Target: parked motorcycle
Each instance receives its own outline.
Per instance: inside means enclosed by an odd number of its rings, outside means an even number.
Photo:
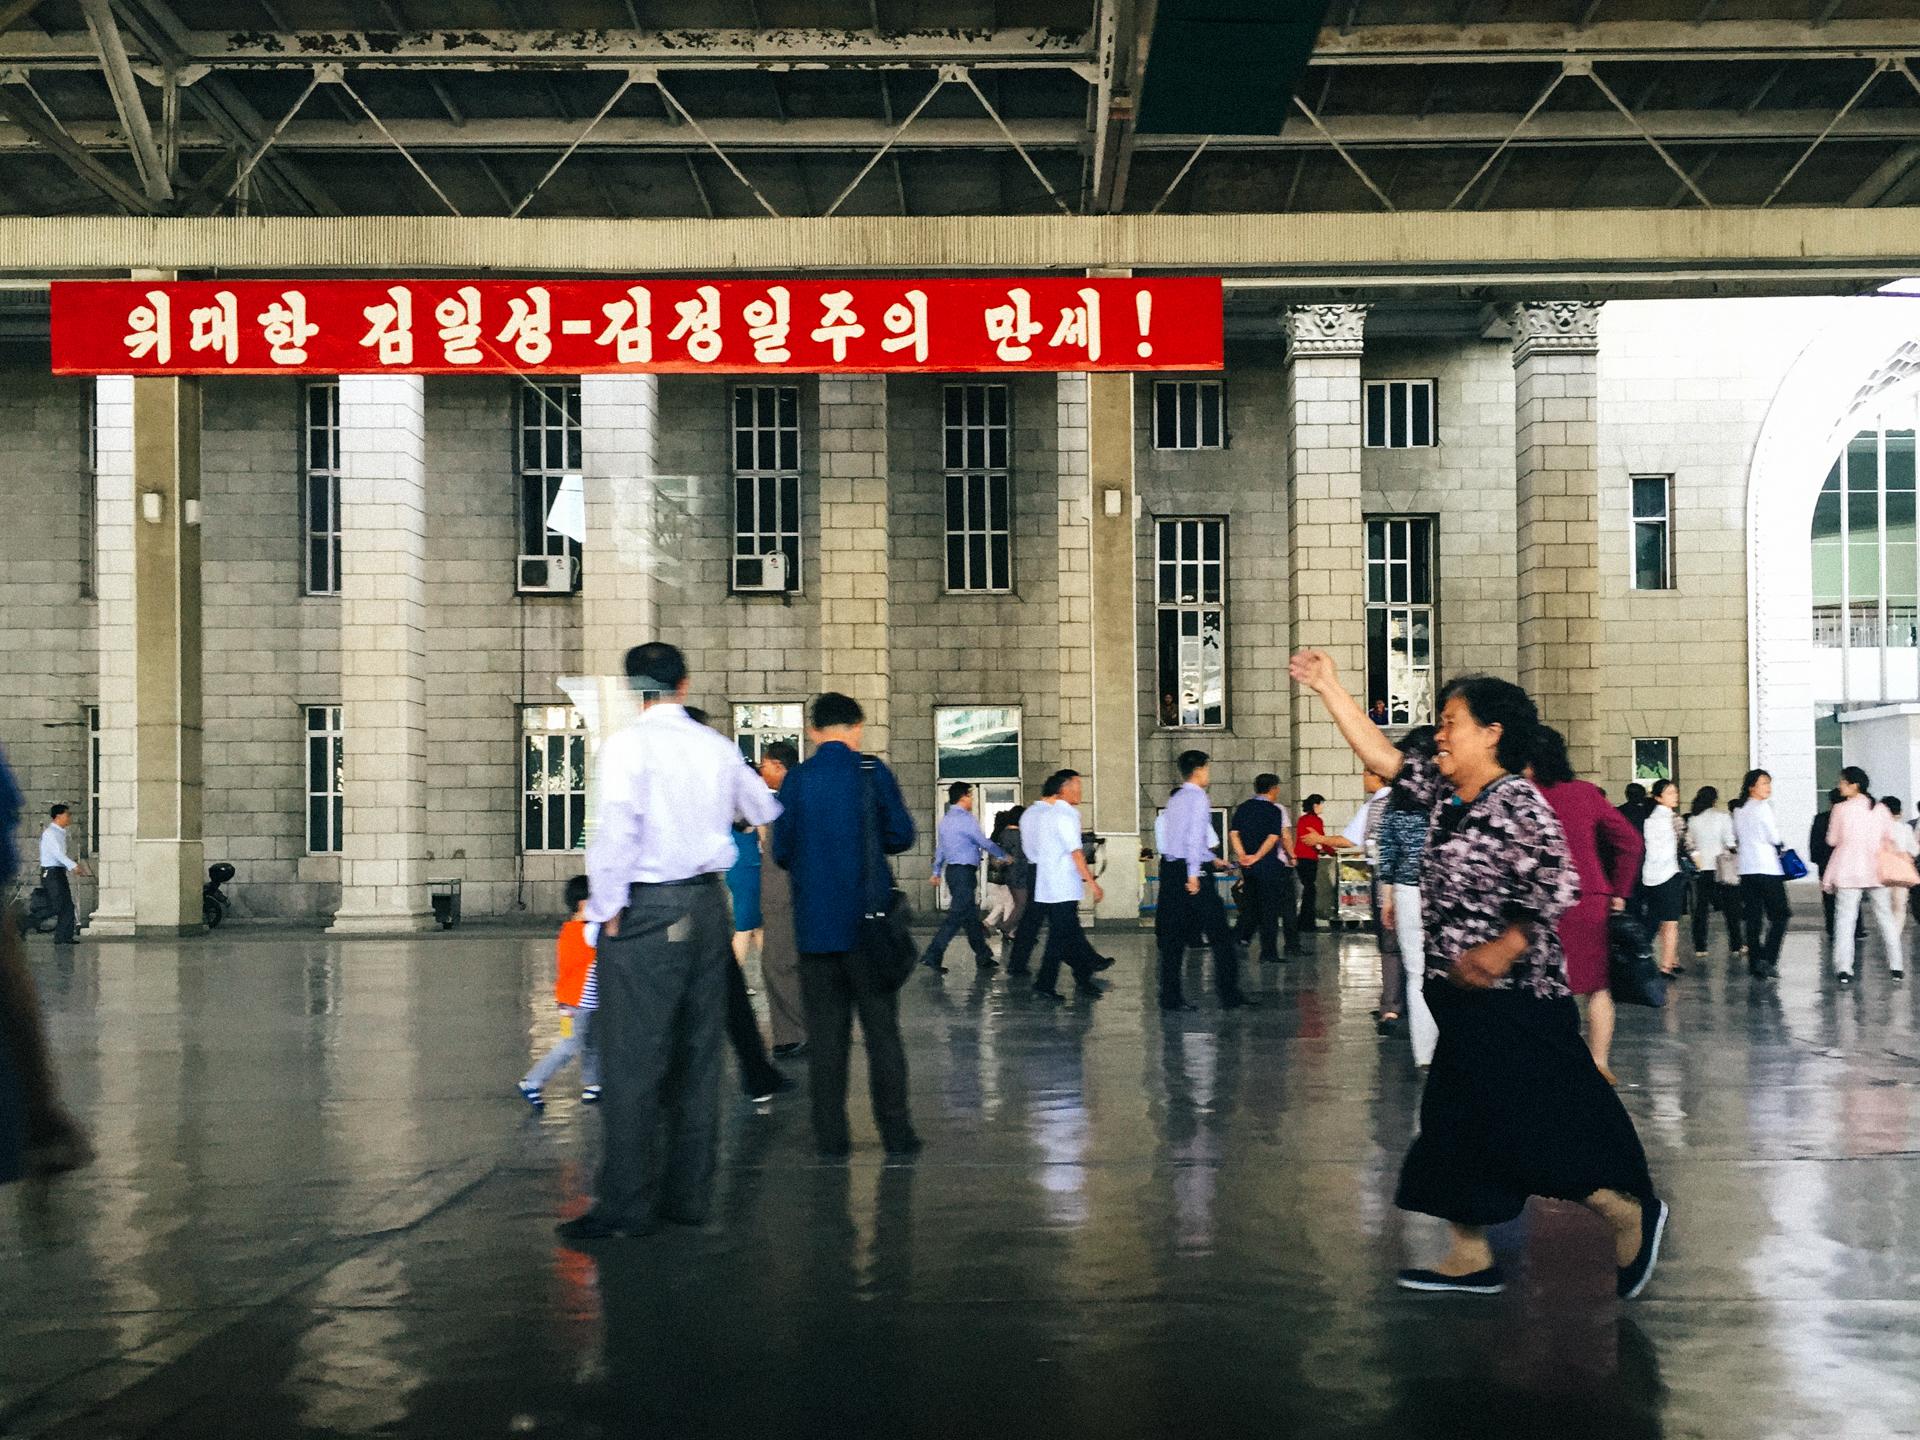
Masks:
[[[236,876],[235,868],[229,863],[222,862],[209,867],[209,882],[203,886],[203,920],[209,929],[216,929],[225,917],[231,903],[221,887]]]

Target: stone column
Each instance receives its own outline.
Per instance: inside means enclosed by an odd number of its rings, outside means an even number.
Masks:
[[[624,657],[628,648],[657,638],[674,639],[657,633],[655,492],[660,414],[656,375],[590,374],[581,377],[582,454],[585,519],[582,588],[584,678],[590,680],[595,712],[587,718],[597,742],[631,715],[631,693],[625,682]]]
[[[1092,499],[1089,420],[1090,376],[1081,372],[1061,372],[1057,377],[1057,642],[1060,706],[1058,752],[1044,761],[1047,772],[1068,767],[1088,774],[1089,794],[1094,784],[1094,727],[1093,608],[1091,530]]]
[[[105,377],[98,382],[98,564],[102,774],[101,901],[88,929],[95,935],[191,933],[201,928],[200,891],[204,880],[202,832],[200,552],[200,390],[193,379]]]
[[[342,568],[341,679],[346,761],[341,903],[330,931],[337,934],[394,934],[426,929],[432,924],[427,884],[427,666],[425,390],[420,375],[360,375],[340,379]]]
[[[1366,307],[1361,305],[1291,306],[1283,319],[1289,349],[1283,384],[1288,461],[1289,646],[1322,648],[1333,657],[1349,690],[1363,696],[1365,684],[1365,529],[1361,498],[1362,412],[1361,359]],[[1360,765],[1314,695],[1292,686],[1291,798],[1317,792],[1327,796],[1329,815],[1345,814],[1361,801]]]
[[[1516,423],[1517,573],[1519,593],[1518,681],[1534,698],[1545,722],[1563,730],[1576,774],[1599,776],[1603,749],[1597,721],[1598,563],[1597,375],[1599,303],[1552,302],[1516,304],[1507,311],[1514,338]]]
[[[1086,490],[1074,506],[1083,514],[1074,533],[1085,537],[1085,581],[1077,587],[1086,598],[1068,597],[1067,575],[1062,576],[1062,608],[1084,605],[1091,671],[1085,682],[1091,704],[1091,764],[1086,782],[1082,822],[1107,843],[1102,884],[1106,895],[1095,911],[1100,918],[1137,920],[1140,900],[1140,868],[1136,859],[1141,836],[1139,734],[1141,719],[1137,622],[1137,536],[1135,470],[1135,376],[1118,373],[1078,375],[1086,391]],[[1070,531],[1063,512],[1062,536]]]
[[[889,620],[888,450],[886,379],[878,375],[821,376],[819,383],[820,549],[819,574],[822,690],[845,692],[861,703],[866,715],[865,748],[878,754],[887,751],[891,727],[891,654]]]

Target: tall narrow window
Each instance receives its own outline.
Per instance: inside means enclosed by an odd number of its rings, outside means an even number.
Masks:
[[[98,417],[98,381],[88,379],[83,410],[85,469],[83,480],[85,488],[82,511],[83,529],[81,540],[80,593],[83,598],[94,597],[97,536],[97,501],[99,476]]]
[[[996,384],[955,384],[944,387],[944,458],[946,470],[946,589],[950,592],[1004,592],[1011,589],[1011,499],[1009,399],[1007,386]]]
[[[801,588],[801,435],[798,388],[790,386],[740,385],[733,389],[734,542],[729,587],[736,592],[798,592]]]
[[[756,702],[735,704],[734,709],[734,730],[740,750],[749,763],[758,765],[767,745],[779,741],[791,743],[797,751],[803,750],[804,708],[803,702]]]
[[[1632,477],[1634,580],[1635,590],[1662,590],[1672,588],[1671,501],[1672,477],[1665,475]]]
[[[1433,718],[1433,521],[1428,518],[1370,518],[1367,523],[1367,701],[1370,715],[1379,723],[1402,726],[1430,723]]]
[[[582,464],[581,393],[578,382],[534,383],[520,385],[520,507],[521,529],[520,552],[522,556],[571,558],[573,589],[579,589],[582,543],[550,525],[554,507],[568,483],[578,488]]]
[[[1920,537],[1916,537],[1916,426],[1914,400],[1905,396],[1851,439],[1830,470],[1815,506],[1811,536],[1814,645],[1820,648],[1909,650],[1920,644]],[[1891,687],[1893,660],[1882,656],[1878,684],[1868,682],[1868,667],[1843,663],[1838,674],[1842,692],[1822,697],[1829,700],[1858,701],[1908,693]]]
[[[1632,781],[1649,786],[1655,781],[1676,778],[1677,740],[1673,737],[1633,738],[1632,745]]]
[[[338,595],[341,589],[340,422],[338,381],[309,383],[304,390],[303,510],[304,560],[304,592],[309,595]]]
[[[1021,709],[1017,707],[979,706],[935,708],[936,788],[933,811],[936,821],[946,808],[946,787],[955,780],[972,782],[977,790],[975,812],[983,828],[990,830],[993,812],[1019,804],[1021,792]]]
[[[344,737],[341,706],[306,706],[308,849],[310,854],[340,853],[344,825]]]
[[[1218,518],[1166,519],[1157,523],[1156,581],[1159,723],[1166,728],[1223,727],[1226,723],[1226,521]]]
[[[587,729],[582,716],[573,706],[523,706],[523,850],[528,853],[573,851],[584,848],[587,791],[586,760]]]
[[[1367,381],[1364,387],[1365,416],[1364,443],[1368,448],[1421,448],[1437,445],[1436,388],[1433,380]]]
[[[101,814],[101,752],[102,748],[101,711],[97,704],[86,707],[88,742],[87,775],[87,791],[88,795],[86,847],[87,853],[100,854]]]
[[[1223,388],[1221,382],[1156,381],[1154,388],[1154,444],[1156,449],[1175,450],[1220,448],[1224,445],[1223,408]]]

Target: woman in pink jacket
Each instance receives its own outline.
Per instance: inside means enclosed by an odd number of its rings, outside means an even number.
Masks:
[[[1869,794],[1869,776],[1857,766],[1843,768],[1837,786],[1841,799],[1831,810],[1827,838],[1834,851],[1822,874],[1822,887],[1836,896],[1836,906],[1832,942],[1832,957],[1838,983],[1844,987],[1853,984],[1857,920],[1862,898],[1869,896],[1893,978],[1904,977],[1902,946],[1890,896],[1880,874],[1881,849],[1892,837],[1893,817]]]

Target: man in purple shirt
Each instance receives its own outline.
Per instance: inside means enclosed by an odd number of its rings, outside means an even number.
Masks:
[[[1182,988],[1185,952],[1198,939],[1204,938],[1213,950],[1216,988],[1223,1010],[1254,1004],[1240,987],[1237,956],[1213,874],[1216,862],[1207,788],[1210,782],[1209,755],[1193,749],[1182,753],[1177,762],[1183,783],[1170,800],[1162,820],[1164,836],[1156,914],[1156,928],[1159,956],[1159,1003],[1163,1012],[1195,1009],[1185,1001]]]
[[[951,901],[944,921],[933,938],[920,963],[939,973],[945,974],[944,955],[953,937],[964,928],[980,970],[995,968],[998,963],[986,939],[977,904],[980,857],[984,853],[996,859],[1008,859],[1005,851],[984,835],[974,814],[975,798],[973,785],[957,780],[948,787],[949,808],[938,824],[933,860],[932,883],[937,886],[945,877]]]

